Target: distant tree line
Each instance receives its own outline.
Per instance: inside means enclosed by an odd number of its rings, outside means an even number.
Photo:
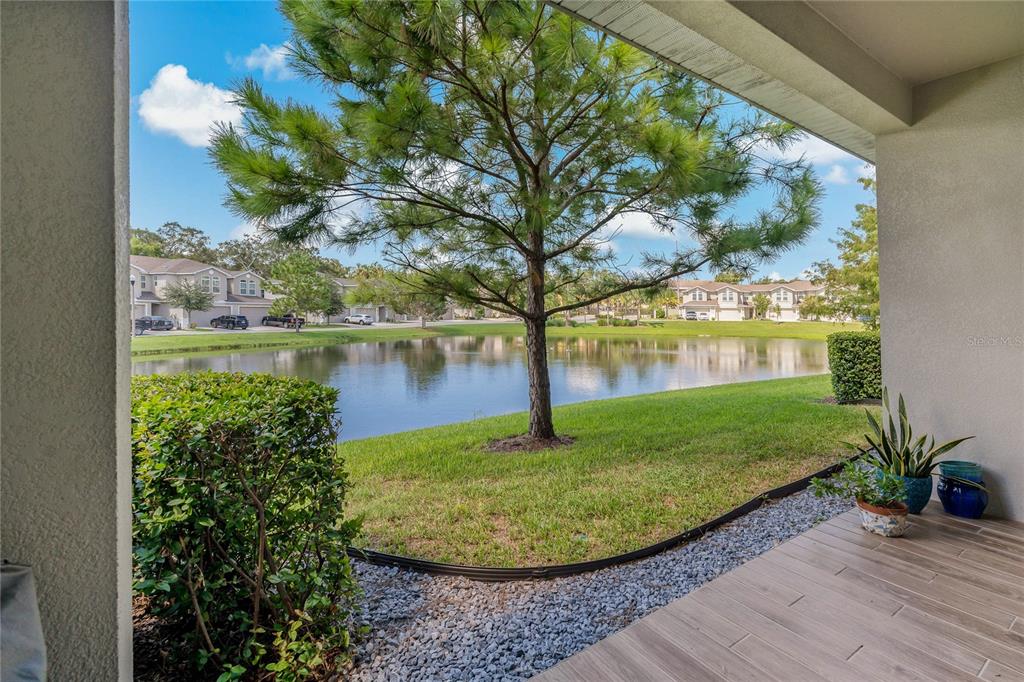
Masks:
[[[351,268],[344,266],[336,259],[320,255],[316,248],[298,244],[286,244],[271,236],[260,234],[249,234],[237,239],[230,239],[213,246],[210,236],[199,228],[182,225],[174,221],[165,223],[155,230],[132,228],[130,249],[132,255],[172,258],[186,258],[233,270],[250,270],[269,278],[274,267],[292,255],[298,253],[306,254],[315,262],[317,270],[323,274],[338,277],[354,276],[362,266]]]

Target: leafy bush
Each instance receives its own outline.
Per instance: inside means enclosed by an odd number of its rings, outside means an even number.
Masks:
[[[655,315],[656,319],[664,319],[668,316],[667,315],[666,311],[663,309],[658,309],[655,311]]]
[[[639,326],[636,320],[623,319],[619,318],[613,318],[611,322],[612,326],[618,327],[622,327],[627,326],[632,327]]]
[[[609,326],[609,319],[605,317],[598,317],[596,321],[597,326]]]
[[[812,478],[811,485],[813,493],[816,497],[853,497],[861,502],[880,507],[893,508],[906,499],[905,481],[900,477],[888,471],[875,469],[857,462],[847,461],[841,471],[829,478]]]
[[[827,336],[828,356],[835,399],[840,403],[850,403],[867,399],[880,399],[882,395],[880,336],[877,332],[838,332]]]
[[[336,443],[338,425],[334,412],[337,390],[304,380],[260,374],[201,373],[133,378],[132,384],[135,590],[148,598],[152,614],[188,630],[180,655],[194,654],[194,665],[208,676],[213,665],[221,680],[270,673],[278,680],[308,679],[336,670],[346,659],[357,588],[345,549],[357,531],[356,523],[343,520],[344,499],[348,484]]]
[[[566,327],[566,320],[560,317],[558,318],[548,318],[546,321],[546,326],[551,327]]]

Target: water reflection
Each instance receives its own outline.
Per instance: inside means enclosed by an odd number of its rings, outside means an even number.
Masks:
[[[522,410],[528,406],[525,365],[525,340],[514,336],[465,336],[355,344],[316,348],[255,352],[134,362],[134,374],[209,370],[255,372],[300,376],[337,387],[341,392],[338,405],[343,421],[342,439],[353,439]],[[733,382],[827,372],[827,352],[824,342],[787,339],[702,338],[626,339],[567,337],[549,341],[549,358],[553,399],[555,404]]]

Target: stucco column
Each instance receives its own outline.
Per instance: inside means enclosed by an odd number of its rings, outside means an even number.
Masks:
[[[131,585],[129,396],[129,284],[127,262],[128,95],[127,4],[108,2],[5,2],[0,10],[2,53],[2,218],[0,333],[2,340],[2,525],[2,557],[31,565],[35,572],[52,681],[131,679]]]
[[[877,155],[883,378],[891,393],[903,392],[915,427],[940,439],[977,435],[948,457],[981,461],[992,492],[992,512],[1024,521],[1024,57],[1018,57],[915,87],[914,94],[915,123],[908,131],[878,137]]]

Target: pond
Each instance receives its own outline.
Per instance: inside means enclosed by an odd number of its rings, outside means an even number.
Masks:
[[[133,374],[193,372],[202,370],[256,372],[303,377],[341,389],[338,406],[342,420],[342,441],[468,420],[528,409],[524,338],[512,336],[464,336],[338,345],[334,346],[147,360],[133,363]],[[660,339],[569,337],[549,340],[549,361],[553,403],[559,404],[725,383],[823,373],[828,371],[825,342],[787,339],[701,337]]]

